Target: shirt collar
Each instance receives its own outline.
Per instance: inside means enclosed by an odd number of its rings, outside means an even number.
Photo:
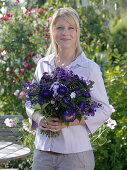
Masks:
[[[69,67],[73,67],[77,65],[84,67],[87,67],[87,58],[84,53],[83,51],[76,59],[76,60],[73,61],[69,66]]]
[[[68,66],[69,68],[73,67],[77,65],[84,67],[87,67],[88,60],[85,54],[84,53],[83,51],[76,59],[77,60],[75,60]],[[53,53],[54,54],[50,54],[50,55],[45,57],[43,60],[43,61],[48,63],[50,65],[55,66],[54,62],[55,54]]]

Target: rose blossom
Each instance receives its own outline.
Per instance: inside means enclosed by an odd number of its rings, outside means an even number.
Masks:
[[[26,93],[23,91],[21,91],[18,97],[20,99],[24,98],[23,97]]]
[[[21,64],[25,67],[28,67],[28,63],[24,62]]]
[[[43,8],[40,8],[36,11],[40,14],[44,13],[43,12]]]
[[[19,73],[24,75],[25,71],[24,69],[21,69],[20,68]]]
[[[48,20],[50,23],[52,21],[52,17],[49,17]]]
[[[14,127],[14,121],[12,119],[6,118],[4,122],[6,125],[6,126],[10,127]]]
[[[37,58],[33,61],[36,63],[38,63],[38,62],[40,59],[41,58]]]

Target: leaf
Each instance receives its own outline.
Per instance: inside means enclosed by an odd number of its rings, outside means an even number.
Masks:
[[[77,120],[79,120],[79,122],[80,122],[82,118],[81,114],[77,114]]]
[[[90,88],[92,88],[92,87],[95,82],[93,81],[92,80],[88,86],[88,90]]]
[[[45,110],[45,109],[49,104],[50,102],[46,103],[44,103],[41,108],[41,111]]]
[[[41,106],[37,103],[37,104],[31,107],[36,110],[41,110]]]
[[[72,103],[76,104],[80,102],[81,101],[85,101],[83,102],[88,101],[91,99],[87,98],[84,98],[86,97],[79,96],[79,97],[72,99]]]

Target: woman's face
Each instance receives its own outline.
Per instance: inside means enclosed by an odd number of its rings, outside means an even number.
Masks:
[[[74,25],[72,25],[63,18],[61,17],[59,18],[58,19],[54,27],[53,32],[53,36],[55,41],[58,46],[58,48],[65,49],[70,48],[71,50],[73,49],[74,51],[76,47],[77,35],[77,31]]]

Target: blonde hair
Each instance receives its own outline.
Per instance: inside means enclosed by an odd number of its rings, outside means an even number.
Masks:
[[[77,40],[76,44],[75,57],[79,56],[79,55],[82,51],[82,49],[80,43],[80,30],[79,21],[79,17],[77,13],[74,9],[69,7],[70,8],[59,8],[54,14],[52,18],[51,24],[50,25],[50,29],[51,43],[46,54],[47,55],[51,55],[49,54],[56,53],[57,55],[58,51],[58,46],[55,41],[53,35],[53,28],[55,25],[59,17],[62,17],[71,24],[74,25],[75,25],[77,32]]]

